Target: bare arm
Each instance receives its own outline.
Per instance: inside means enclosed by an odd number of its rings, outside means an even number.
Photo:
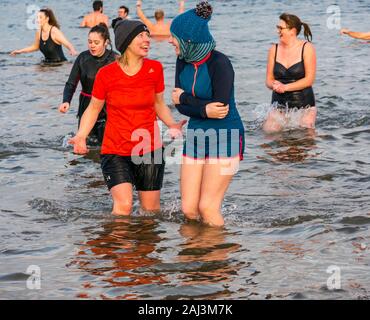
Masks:
[[[274,44],[270,49],[268,55],[267,67],[266,76],[266,81],[265,83],[267,87],[268,88],[272,90],[273,88],[273,83],[275,80],[273,72],[275,60],[275,55],[276,47]]]
[[[140,19],[149,29],[153,28],[154,25],[153,24],[145,15],[142,10],[141,5],[142,7],[142,1],[140,0],[138,0],[136,5],[137,13],[137,14]]]
[[[155,99],[155,110],[158,117],[170,130],[170,135],[173,137],[177,137],[181,135],[181,131],[184,124],[185,125],[187,121],[183,120],[177,123],[173,118],[170,110],[164,100],[164,92],[156,94]]]
[[[179,2],[179,14],[183,13],[185,10],[185,2],[186,1],[182,0]]]
[[[155,110],[158,117],[167,127],[170,127],[176,123],[173,118],[170,110],[164,100],[164,92],[156,94],[155,99]]]
[[[287,83],[284,87],[285,91],[295,91],[302,90],[304,89],[312,86],[315,80],[316,72],[316,53],[314,48],[312,44],[310,43],[305,44],[304,57],[305,76],[304,78],[292,83],[288,84]]]
[[[370,40],[370,32],[357,32],[351,31],[347,29],[341,29],[340,33],[343,34],[344,34],[356,39],[369,40]]]
[[[71,55],[77,55],[77,53],[75,49],[72,44],[71,44],[60,30],[56,28],[53,28],[52,31],[52,38],[54,38],[53,40],[58,44],[60,44],[66,47],[69,51]]]
[[[11,56],[15,56],[17,54],[28,53],[33,52],[39,50],[40,38],[40,31],[37,31],[35,36],[34,41],[32,45],[24,48],[23,49],[15,50],[10,53]]]

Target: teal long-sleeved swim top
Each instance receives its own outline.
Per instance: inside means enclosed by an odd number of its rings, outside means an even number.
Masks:
[[[244,130],[242,122],[236,106],[234,94],[234,82],[235,74],[231,63],[228,57],[219,51],[214,50],[205,58],[201,61],[196,63],[187,63],[183,60],[178,58],[176,64],[175,86],[184,90],[180,97],[180,104],[176,105],[177,110],[182,114],[190,117],[188,128],[199,128],[206,129],[210,128],[219,129],[231,129],[235,128]],[[206,105],[212,102],[220,102],[229,106],[229,114],[223,119],[211,119],[207,117],[206,109]]]

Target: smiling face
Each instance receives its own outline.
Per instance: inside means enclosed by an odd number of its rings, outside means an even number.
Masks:
[[[38,12],[37,17],[37,22],[40,27],[42,27],[49,22],[49,18],[46,16],[44,12]]]
[[[143,31],[135,37],[127,48],[127,52],[128,51],[132,54],[139,57],[145,57],[148,55],[150,46],[150,36],[149,32],[145,31]]]
[[[108,44],[108,41],[105,41],[104,39],[99,33],[95,32],[90,32],[88,38],[88,48],[91,54],[92,55],[98,57],[102,56],[105,52],[106,48]]]
[[[286,43],[290,41],[293,38],[297,37],[297,32],[295,28],[290,28],[284,20],[280,20],[277,26],[276,25],[278,35],[280,39],[280,41]]]
[[[171,35],[169,39],[169,43],[173,45],[175,49],[175,53],[178,57],[180,54],[180,45],[177,39],[172,35]]]

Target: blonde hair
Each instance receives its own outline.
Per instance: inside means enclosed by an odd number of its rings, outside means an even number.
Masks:
[[[129,63],[128,58],[126,52],[125,52],[120,56],[118,58],[118,62],[124,66],[127,66]]]

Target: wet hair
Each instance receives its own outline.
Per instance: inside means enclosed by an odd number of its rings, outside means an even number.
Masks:
[[[162,20],[164,17],[164,11],[161,9],[157,9],[154,14],[155,19],[158,21],[158,20]]]
[[[99,0],[97,0],[93,2],[93,10],[95,11],[99,11],[102,7],[103,9],[103,2]]]
[[[95,32],[99,34],[104,40],[104,42],[108,40],[108,43],[111,44],[111,41],[108,26],[104,23],[99,23],[99,24],[95,26],[90,29],[89,34]]]
[[[123,5],[118,8],[123,9],[124,9],[127,14],[129,14],[129,8]]]
[[[279,18],[284,21],[289,29],[291,29],[295,28],[297,30],[297,34],[298,36],[300,32],[303,25],[304,28],[304,36],[310,43],[312,40],[312,34],[310,28],[308,24],[302,22],[296,15],[285,13],[283,13]]]
[[[41,8],[39,12],[43,12],[45,15],[45,16],[49,18],[49,21],[48,21],[51,26],[54,26],[58,28],[59,30],[60,26],[53,12],[50,8],[43,8],[42,10]]]

